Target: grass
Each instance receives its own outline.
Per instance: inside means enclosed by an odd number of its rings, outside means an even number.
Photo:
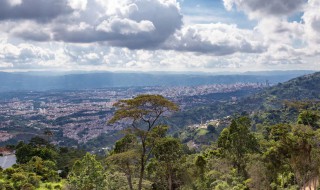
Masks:
[[[202,136],[207,134],[208,132],[208,130],[203,128],[199,129],[197,131],[197,136]]]

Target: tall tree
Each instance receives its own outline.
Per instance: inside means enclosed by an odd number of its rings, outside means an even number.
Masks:
[[[125,173],[127,179],[128,185],[130,190],[133,190],[132,178],[133,174],[133,170],[134,166],[138,163],[137,156],[140,156],[135,148],[136,144],[137,145],[135,136],[131,134],[128,134],[116,142],[114,150],[111,153],[109,157],[108,155],[107,161],[113,163],[121,172]]]
[[[160,95],[140,95],[132,99],[125,100],[121,100],[114,104],[117,109],[115,113],[113,118],[108,123],[114,123],[121,120],[125,120],[130,121],[131,125],[131,129],[129,131],[137,137],[141,144],[140,157],[139,161],[140,165],[139,179],[138,188],[140,190],[142,189],[142,182],[144,177],[145,169],[146,164],[151,155],[152,150],[154,146],[154,140],[150,137],[156,133],[152,133],[152,129],[160,125],[159,120],[164,116],[174,111],[178,111],[178,106],[172,102]]]
[[[222,151],[226,157],[229,157],[240,174],[246,177],[245,164],[246,163],[245,156],[248,153],[257,151],[259,146],[257,141],[254,136],[250,131],[251,126],[251,122],[249,118],[244,116],[232,120],[231,125],[223,130],[220,135],[218,139],[218,146]]]
[[[313,111],[305,110],[301,112],[298,117],[298,124],[308,125],[309,126],[315,129],[319,128],[319,126],[318,122],[320,118],[319,114]]]
[[[158,142],[157,140],[155,147],[153,151],[155,157],[163,168],[164,168],[167,180],[167,188],[170,190],[174,189],[174,172],[178,162],[182,155],[182,146],[178,139],[168,137],[164,138],[161,138]]]
[[[270,135],[270,146],[264,154],[264,156],[269,164],[269,169],[271,169],[273,176],[273,182],[279,175],[283,176],[284,173],[292,173],[295,180],[293,181],[301,188],[309,180],[315,177],[319,174],[318,165],[319,167],[319,153],[318,149],[319,139],[316,135],[315,131],[312,130],[311,126],[305,125],[294,125],[294,126],[282,124],[277,125],[273,126]]]

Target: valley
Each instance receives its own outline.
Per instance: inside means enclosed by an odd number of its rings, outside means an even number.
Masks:
[[[160,94],[168,98],[179,105],[181,112],[195,107],[214,104],[217,102],[233,102],[242,97],[258,91],[266,87],[266,84],[260,83],[236,83],[234,84],[225,84],[203,85],[191,87],[186,86],[166,87],[155,86],[147,87],[114,88],[87,90],[48,91],[42,92],[32,91],[12,92],[0,93],[0,99],[1,103],[0,108],[1,120],[0,127],[3,134],[1,140],[3,144],[10,142],[15,143],[21,140],[27,140],[36,135],[40,135],[44,136],[45,131],[51,131],[53,134],[50,138],[54,144],[71,146],[75,146],[80,143],[84,144],[90,140],[95,138],[102,134],[112,134],[123,129],[124,124],[107,125],[107,121],[111,118],[114,112],[113,104],[120,99],[127,99],[135,96],[139,94]],[[183,126],[177,123],[174,125],[181,129]]]

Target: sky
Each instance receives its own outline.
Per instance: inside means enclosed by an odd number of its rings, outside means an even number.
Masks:
[[[75,70],[88,71],[182,71],[221,72],[229,71],[236,72],[270,70],[320,70],[320,0],[0,0],[0,71],[71,71]]]

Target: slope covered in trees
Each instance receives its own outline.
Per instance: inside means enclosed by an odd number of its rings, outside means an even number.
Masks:
[[[261,132],[251,132],[252,123],[247,116],[240,116],[232,119],[231,124],[223,130],[216,142],[212,141],[210,145],[198,151],[191,150],[178,139],[166,135],[167,126],[155,125],[149,132],[142,129],[140,124],[135,130],[126,130],[126,135],[117,142],[112,150],[104,157],[100,157],[90,154],[78,154],[70,149],[58,148],[46,143],[40,139],[35,139],[28,144],[21,143],[15,146],[19,163],[11,168],[0,171],[0,188],[5,189],[69,189],[86,190],[103,189],[107,190],[116,189],[179,189],[183,190],[240,189],[263,189],[267,190],[286,189],[299,189],[318,179],[320,166],[320,129],[309,124],[286,124],[280,123],[270,126],[265,126],[268,130]],[[64,169],[58,176],[57,169],[62,167],[70,169]],[[300,114],[301,119],[306,119],[304,114]]]
[[[275,115],[282,116],[290,114],[289,118],[278,119],[277,121],[284,121],[284,119],[295,121],[300,108],[305,108],[316,107],[316,105],[320,100],[320,72],[302,76],[274,86],[267,88],[262,91],[240,99],[235,102],[222,102],[207,106],[196,107],[173,115],[172,120],[173,125],[184,126],[196,123],[200,123],[203,120],[217,119],[238,114],[244,113],[244,112],[252,116],[256,115],[256,117],[263,117],[268,120],[273,120]],[[287,103],[296,101],[301,102],[298,104]],[[261,123],[259,121],[255,119],[256,122]]]

